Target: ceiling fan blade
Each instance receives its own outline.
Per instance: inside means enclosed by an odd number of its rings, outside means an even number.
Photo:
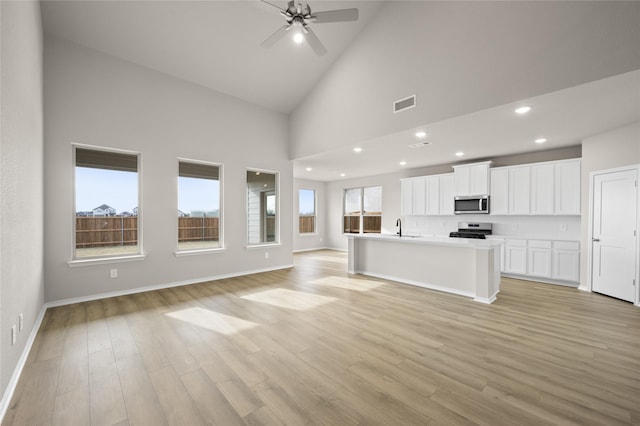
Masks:
[[[285,10],[280,7],[270,2],[265,0],[262,0],[260,1],[266,4],[270,5],[282,11]]]
[[[327,52],[326,48],[323,45],[312,30],[308,27],[305,27],[305,31],[302,32],[306,40],[311,47],[318,56],[324,56]]]
[[[265,48],[269,48],[271,47],[277,42],[285,36],[290,28],[290,25],[284,25],[284,26],[275,31],[274,33],[261,43],[261,46]]]
[[[311,17],[311,21],[317,23],[324,23],[339,22],[354,21],[358,20],[359,14],[357,7],[350,9],[346,9],[329,11],[317,12],[313,13]]]

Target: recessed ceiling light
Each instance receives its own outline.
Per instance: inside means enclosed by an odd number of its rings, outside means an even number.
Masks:
[[[415,133],[415,136],[418,138],[423,138],[427,136],[426,132],[422,131],[419,131]]]
[[[358,153],[362,152],[362,148],[360,147],[357,147],[353,148],[353,151],[357,153]]]
[[[293,41],[297,44],[302,44],[304,40],[304,37],[302,33],[298,32],[296,32],[293,36]]]
[[[312,168],[311,167],[307,167],[306,170],[307,171],[312,171]]]
[[[398,163],[402,166],[404,166],[408,163],[405,161],[400,161],[400,163]]]
[[[527,106],[523,106],[516,109],[515,110],[516,114],[522,114],[520,115],[528,113],[531,109],[531,107]]]
[[[341,178],[342,177],[345,177],[346,176],[345,173],[340,173]]]
[[[540,144],[544,143],[548,140],[545,138],[539,138],[535,140],[535,143]]]
[[[455,155],[459,157],[464,155],[464,152],[460,151],[456,152]]]

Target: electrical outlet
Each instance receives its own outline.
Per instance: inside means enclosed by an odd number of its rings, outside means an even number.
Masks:
[[[11,328],[11,344],[12,346],[15,345],[16,339],[16,325],[13,325]]]
[[[568,227],[566,223],[562,223],[560,229],[561,227],[561,231],[567,231]]]
[[[264,255],[265,259],[269,259],[269,252],[265,252]]]
[[[20,333],[23,329],[23,315],[21,312],[18,317],[19,320],[18,325],[18,330]]]
[[[518,229],[518,225],[515,223],[513,223],[512,226],[512,230],[516,230]]]
[[[117,278],[118,276],[118,269],[111,269],[110,272],[110,278]]]

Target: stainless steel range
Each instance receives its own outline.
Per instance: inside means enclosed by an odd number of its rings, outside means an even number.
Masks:
[[[462,238],[485,239],[485,235],[491,235],[492,231],[492,223],[480,223],[462,222],[458,222],[458,232],[451,232],[449,236],[455,238]]]

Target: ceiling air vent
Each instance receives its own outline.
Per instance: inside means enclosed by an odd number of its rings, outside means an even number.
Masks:
[[[418,148],[426,146],[431,145],[431,142],[423,141],[421,141],[416,143],[408,145],[411,148]]]
[[[415,94],[406,98],[395,101],[393,105],[393,109],[394,113],[396,113],[415,107],[416,103],[416,96]]]

